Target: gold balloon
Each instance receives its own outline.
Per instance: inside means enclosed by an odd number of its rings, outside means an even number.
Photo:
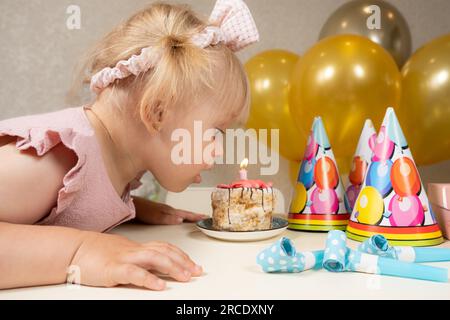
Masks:
[[[337,9],[328,19],[321,30],[319,38],[323,39],[329,36],[341,34],[354,34],[364,36],[383,47],[391,54],[399,67],[404,64],[411,54],[411,36],[408,24],[400,12],[392,5],[384,1],[378,0],[355,0],[347,3]]]
[[[309,50],[296,65],[291,80],[290,107],[296,123],[306,131],[311,125],[315,116],[321,116],[330,140],[336,158],[348,159],[352,156],[357,144],[361,126],[367,118],[371,118],[376,123],[380,123],[388,106],[398,107],[400,96],[400,73],[393,59],[382,47],[363,37],[352,35],[340,35],[322,40]]]
[[[335,159],[336,161],[340,176],[346,176],[349,174],[352,162],[352,157],[338,157]],[[337,148],[339,147],[338,145]]]
[[[283,50],[269,50],[261,53],[253,57],[244,65],[249,79],[251,90],[251,109],[247,125],[248,128],[262,129],[279,129],[280,136],[279,147],[280,154],[291,160],[301,160],[305,146],[306,136],[295,124],[290,113],[289,103],[290,77],[292,70],[299,59],[299,55]],[[271,141],[267,142],[271,147]],[[270,140],[270,133],[268,137]]]
[[[406,64],[402,70],[402,99],[399,111],[399,119],[405,130],[406,137],[412,151],[417,164],[430,164],[440,161],[450,159],[450,34],[434,40],[417,50]]]

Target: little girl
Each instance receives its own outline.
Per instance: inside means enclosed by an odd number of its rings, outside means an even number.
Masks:
[[[201,182],[200,172],[211,168],[214,158],[222,154],[222,146],[212,140],[202,143],[215,146],[203,163],[176,165],[171,158],[174,143],[170,137],[177,128],[193,133],[194,121],[201,121],[203,130],[222,131],[247,113],[249,93],[246,75],[234,52],[258,40],[258,33],[248,8],[241,0],[218,0],[208,23],[204,22],[185,6],[155,4],[137,13],[117,27],[99,42],[85,63],[83,82],[89,83],[96,94],[95,100],[86,105],[45,114],[22,117],[0,121],[0,288],[6,288],[65,283],[69,266],[77,266],[83,285],[111,287],[124,283],[155,290],[165,289],[165,282],[156,275],[163,274],[181,282],[202,274],[202,268],[194,263],[183,251],[172,245],[160,242],[137,243],[120,236],[101,233],[134,218],[146,223],[171,224],[200,220],[202,216],[130,196],[130,191],[138,186],[143,172],[150,171],[165,189],[178,193],[191,184]]]

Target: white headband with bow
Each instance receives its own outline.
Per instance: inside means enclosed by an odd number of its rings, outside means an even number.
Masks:
[[[251,44],[259,40],[259,34],[252,16],[248,7],[242,0],[217,0],[214,8],[209,19],[209,23],[214,26],[208,26],[201,33],[194,35],[191,39],[192,43],[201,48],[205,48],[211,45],[215,45],[219,43],[223,43],[234,52],[238,51]],[[126,78],[132,74],[136,76],[147,71],[159,61],[160,53],[151,47],[142,48],[140,55],[134,55],[127,60],[119,61],[114,68],[107,67],[95,74],[91,79],[90,89],[97,94],[104,88],[116,80]]]

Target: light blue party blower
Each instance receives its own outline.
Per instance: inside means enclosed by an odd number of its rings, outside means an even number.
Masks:
[[[323,257],[323,250],[303,252],[297,252],[293,243],[289,238],[283,237],[275,243],[258,254],[256,261],[262,268],[264,272],[268,272],[272,273],[277,272],[292,273],[296,273],[311,269],[319,269],[322,267]]]
[[[389,245],[388,240],[382,235],[375,235],[364,241],[358,248],[358,251],[370,254],[374,254],[383,257],[391,258],[408,262],[437,262],[450,261],[450,248],[428,248],[404,246],[393,246]]]
[[[400,261],[390,258],[382,257],[353,250],[346,247],[346,235],[343,231],[337,230],[333,230],[328,233],[325,252],[324,250],[323,267],[327,270],[333,272],[353,271],[374,274],[386,275],[400,277],[441,282],[448,282],[448,271],[447,269]]]

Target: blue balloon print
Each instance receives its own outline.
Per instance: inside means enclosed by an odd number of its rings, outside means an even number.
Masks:
[[[372,162],[369,167],[368,172],[366,178],[366,185],[371,186],[375,188],[379,191],[383,198],[387,196],[392,190],[392,186],[390,177],[391,169],[393,164],[391,160],[387,160],[381,161]]]
[[[298,178],[298,182],[304,183],[303,184],[307,190],[311,188],[311,187],[314,183],[314,167],[316,163],[316,159],[312,158],[311,160],[303,160],[301,164],[300,170]]]

